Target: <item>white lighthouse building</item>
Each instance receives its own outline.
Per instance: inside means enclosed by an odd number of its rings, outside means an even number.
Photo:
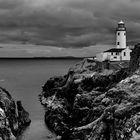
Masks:
[[[121,20],[118,24],[118,25],[116,29],[116,44],[114,48],[108,50],[103,52],[96,55],[96,59],[99,61],[103,61],[107,60],[112,61],[129,61],[130,59],[130,54],[132,51],[126,44],[126,30],[125,23],[122,21]]]
[[[116,47],[119,48],[126,48],[126,30],[125,23],[122,21],[121,20],[118,24],[118,27],[116,29]]]

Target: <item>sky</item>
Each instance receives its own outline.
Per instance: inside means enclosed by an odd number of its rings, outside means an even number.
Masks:
[[[94,54],[100,50],[106,49],[106,45],[110,46],[115,44],[115,29],[119,21],[122,20],[126,23],[127,31],[127,40],[128,44],[135,44],[139,42],[140,34],[140,0],[0,0],[0,43],[19,43],[36,44],[41,49],[37,49],[33,46],[28,48],[35,49],[34,51],[35,55],[41,54],[53,56],[58,55],[62,56],[69,55],[78,56],[81,54],[85,56],[91,56],[91,52]],[[19,48],[19,50],[25,48],[25,52],[32,53],[24,46]],[[54,50],[56,49],[63,54],[58,54]],[[46,46],[46,54],[43,53],[44,50],[44,46]],[[12,46],[12,51],[14,48]]]

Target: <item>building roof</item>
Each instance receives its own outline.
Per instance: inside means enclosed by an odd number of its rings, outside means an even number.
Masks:
[[[111,49],[110,49],[106,51],[103,52],[121,52],[127,48],[113,48]]]

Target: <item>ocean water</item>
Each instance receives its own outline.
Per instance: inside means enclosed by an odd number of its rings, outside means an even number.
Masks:
[[[55,134],[52,133],[47,127],[44,122],[44,114],[45,112],[38,99],[38,94],[41,93],[42,87],[42,86],[50,77],[55,76],[63,75],[67,73],[68,69],[76,63],[80,61],[81,60],[75,59],[0,59],[0,86],[1,86],[7,89],[15,100],[21,100],[24,107],[30,114],[30,117],[32,121],[31,124],[18,139],[19,140],[46,140],[55,139]]]

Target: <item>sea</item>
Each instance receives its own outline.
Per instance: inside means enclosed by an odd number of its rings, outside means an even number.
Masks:
[[[29,59],[25,58],[27,59],[0,59],[0,86],[6,88],[10,93],[15,100],[21,100],[23,105],[25,109],[29,112],[31,120],[32,121],[30,126],[26,128],[22,135],[17,138],[19,140],[54,140],[56,136],[54,132],[50,130],[44,122],[44,116],[45,112],[43,106],[40,104],[38,96],[41,92],[42,91],[42,87],[49,78],[55,76],[60,76],[65,74],[69,71],[67,70],[82,59],[73,59],[75,58],[67,59]]]

